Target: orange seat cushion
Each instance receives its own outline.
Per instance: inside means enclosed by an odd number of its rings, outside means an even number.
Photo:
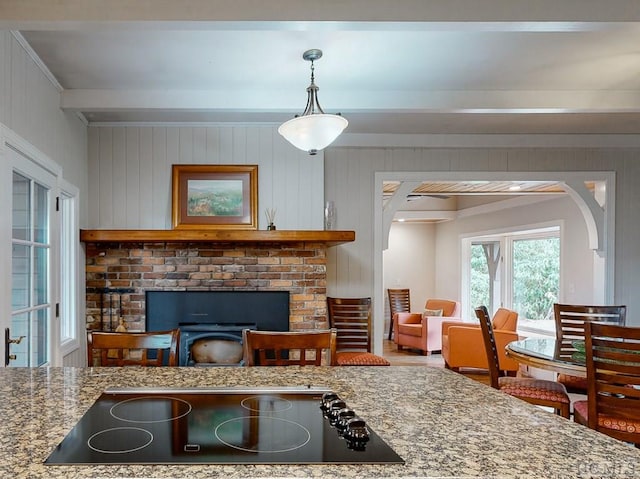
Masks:
[[[598,426],[609,429],[631,433],[640,433],[640,421],[636,421],[623,418],[619,418],[612,416],[601,414],[598,417]],[[574,402],[574,414],[578,416],[577,421],[586,425],[588,422],[588,401],[583,400]]]
[[[559,374],[557,380],[559,382],[564,385],[568,390],[575,391],[582,391],[586,392],[587,388],[587,379],[581,377],[564,374]]]
[[[367,352],[352,352],[347,351],[343,352],[337,352],[336,359],[337,365],[342,366],[390,366],[390,362],[383,357]]]
[[[567,394],[565,387],[561,384],[553,381],[532,379],[533,378],[501,377],[499,380],[499,389],[504,392],[513,396],[524,398],[539,399],[569,404],[570,400]]]
[[[414,324],[408,324],[398,324],[398,333],[411,336],[422,337],[422,323]]]

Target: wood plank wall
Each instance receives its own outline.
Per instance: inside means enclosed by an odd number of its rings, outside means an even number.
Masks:
[[[277,208],[275,223],[278,229],[295,230],[323,229],[324,181],[324,163],[322,154],[311,156],[294,148],[278,135],[273,126],[186,126],[182,127],[160,126],[98,126],[89,128],[89,229],[171,229],[171,164],[258,164],[258,207],[259,229],[266,229],[267,224],[264,212],[266,208]]]
[[[85,193],[87,188],[87,134],[85,125],[75,114],[62,112],[59,107],[59,93],[52,83],[47,79],[28,54],[9,31],[0,30],[0,122],[5,125],[41,151],[63,168],[63,175],[65,179]],[[86,205],[81,205],[81,222],[86,216]]]

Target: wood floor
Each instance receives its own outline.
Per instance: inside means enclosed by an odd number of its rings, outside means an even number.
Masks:
[[[399,351],[393,341],[389,341],[385,339],[383,342],[383,355],[393,366],[417,366],[444,367],[444,362],[440,353],[432,354],[427,356],[423,355],[418,351],[405,349]],[[473,370],[464,370],[460,373],[470,378],[476,380],[485,384],[489,384],[489,379],[487,371]]]

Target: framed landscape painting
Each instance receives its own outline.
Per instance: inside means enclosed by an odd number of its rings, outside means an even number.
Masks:
[[[174,229],[257,229],[257,165],[172,165],[172,221]]]

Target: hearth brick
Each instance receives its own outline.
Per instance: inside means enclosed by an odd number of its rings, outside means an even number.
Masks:
[[[117,327],[117,315],[121,314],[128,330],[144,330],[145,318],[145,290],[286,290],[290,292],[290,329],[323,329],[327,327],[326,318],[326,247],[323,243],[263,244],[155,243],[86,243],[86,324],[88,329],[98,329],[101,323],[106,330]],[[105,288],[119,288],[132,291],[122,296],[121,310],[118,297],[111,305],[100,295]],[[103,309],[100,323],[100,309],[101,299]],[[109,324],[110,317],[115,319]]]

